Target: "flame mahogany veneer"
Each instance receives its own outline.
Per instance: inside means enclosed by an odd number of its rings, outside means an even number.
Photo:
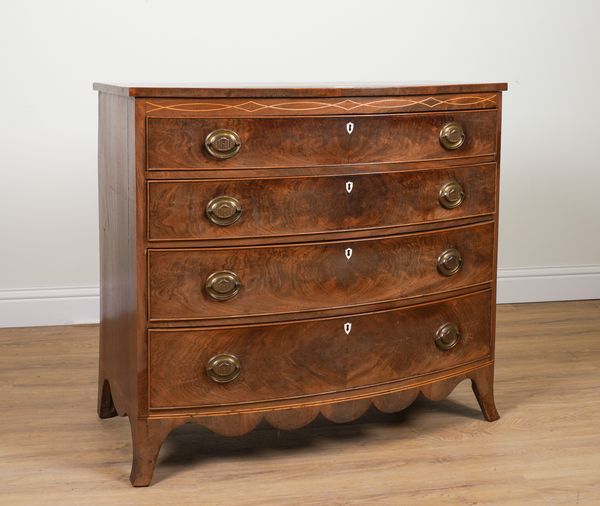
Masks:
[[[193,421],[226,436],[244,435],[264,419],[279,429],[294,429],[310,423],[319,413],[335,423],[354,420],[372,405],[386,413],[404,409],[421,393],[431,399],[444,399],[461,380],[469,379],[486,421],[497,420],[493,388],[501,96],[506,84],[380,85],[245,88],[94,85],[99,92],[99,187],[101,268],[101,309],[98,416],[129,416],[134,450],[131,480],[134,486],[149,485],[162,442],[177,425]]]

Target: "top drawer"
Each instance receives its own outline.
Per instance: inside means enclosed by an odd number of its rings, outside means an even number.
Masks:
[[[290,117],[232,118],[180,118],[152,117],[147,119],[147,167],[154,170],[279,168],[358,163],[406,162],[441,160],[496,155],[496,139],[497,109],[485,110],[436,113]]]

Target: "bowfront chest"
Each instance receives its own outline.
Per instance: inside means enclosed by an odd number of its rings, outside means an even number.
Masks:
[[[308,424],[320,413],[333,422],[346,422],[361,416],[371,405],[388,413],[406,408],[420,393],[431,399],[444,399],[461,380],[469,379],[486,421],[498,419],[493,398],[494,343],[501,96],[506,84],[257,88],[133,87],[96,84],[99,95],[99,182],[101,270],[101,311],[98,416],[128,415],[133,435],[132,484],[149,485],[162,441],[175,426],[193,421],[227,437],[250,432],[262,419],[284,431]]]

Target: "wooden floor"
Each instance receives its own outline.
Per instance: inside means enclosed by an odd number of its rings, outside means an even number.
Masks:
[[[338,425],[319,419],[305,429],[283,433],[265,426],[244,437],[231,439],[216,436],[196,425],[183,426],[172,433],[161,452],[152,487],[134,490],[128,480],[130,461],[130,436],[128,420],[120,417],[102,421],[96,417],[97,326],[54,327],[0,330],[0,505],[29,505],[251,505],[440,504],[600,505],[600,301],[499,306],[498,316],[496,402],[502,418],[496,423],[484,423],[467,381],[460,384],[447,400],[437,403],[420,400],[404,412],[388,416],[372,410],[357,422]]]

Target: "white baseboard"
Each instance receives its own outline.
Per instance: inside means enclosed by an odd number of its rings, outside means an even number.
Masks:
[[[0,327],[15,327],[63,325],[97,323],[99,319],[99,288],[95,286],[79,287],[33,289],[0,290]],[[511,303],[593,299],[600,299],[600,265],[587,266],[498,269],[498,290],[497,297],[498,303]]]
[[[505,303],[539,302],[570,300],[600,299],[600,265],[587,265],[585,266],[554,267],[520,268],[509,269],[504,267],[498,270],[497,300],[498,304]]]
[[[0,327],[44,326],[98,323],[99,319],[99,287],[95,286],[75,287],[31,289],[0,290]]]

